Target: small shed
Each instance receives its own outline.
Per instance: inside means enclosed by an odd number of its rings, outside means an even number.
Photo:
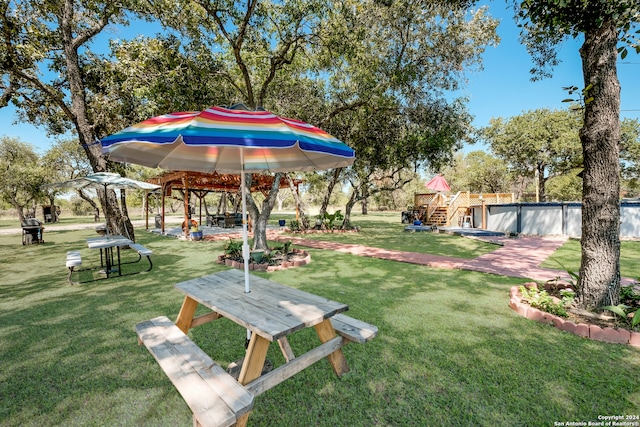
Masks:
[[[56,222],[58,221],[58,217],[60,213],[60,208],[59,206],[51,205],[43,205],[42,208],[43,216],[45,224],[46,223]]]

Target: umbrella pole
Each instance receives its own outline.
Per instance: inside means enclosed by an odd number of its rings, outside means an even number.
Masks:
[[[247,216],[245,186],[245,177],[244,166],[241,174],[242,200],[242,214],[243,218],[242,223],[243,251],[244,268],[245,278],[245,293],[250,293],[249,269],[249,265],[250,251],[248,243]]]
[[[249,263],[250,251],[248,243],[247,216],[245,182],[244,160],[243,151],[241,151],[241,162],[242,166],[241,175],[241,186],[242,208],[242,227],[243,247],[242,247],[244,267],[245,289],[245,293],[250,293]],[[251,338],[251,331],[247,328],[245,347],[248,347],[248,344]]]

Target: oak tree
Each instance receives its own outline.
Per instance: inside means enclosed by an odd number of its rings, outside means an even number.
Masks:
[[[515,3],[517,15],[522,27],[522,39],[533,56],[536,66],[533,73],[537,77],[550,75],[550,70],[558,63],[557,48],[565,38],[583,38],[580,54],[582,62],[584,119],[580,134],[584,162],[582,208],[582,253],[576,302],[583,308],[590,309],[606,305],[615,305],[619,302],[620,280],[620,168],[619,164],[620,142],[620,86],[617,76],[616,62],[619,53],[624,58],[631,47],[640,53],[640,44],[633,32],[640,21],[640,3],[636,0],[526,0]]]
[[[528,111],[508,119],[496,118],[491,119],[490,124],[481,131],[483,139],[487,141],[493,153],[503,160],[514,174],[531,179],[535,179],[540,202],[546,201],[546,184],[549,179],[565,174],[582,163],[580,142],[578,133],[581,125],[581,118],[577,113],[571,110],[559,110],[539,109],[532,111]]]
[[[43,126],[52,134],[63,134],[70,130],[76,135],[94,172],[107,171],[109,166],[101,151],[87,102],[88,92],[85,83],[84,61],[94,39],[111,23],[127,23],[125,14],[128,1],[116,2],[93,0],[80,2],[75,0],[25,1],[0,0],[0,91],[0,108],[11,102],[16,106],[21,118],[33,124]],[[132,237],[133,229],[129,220],[122,216],[113,190],[105,191],[100,190],[99,194],[103,210],[107,210],[110,221],[108,228],[115,229],[124,223]]]

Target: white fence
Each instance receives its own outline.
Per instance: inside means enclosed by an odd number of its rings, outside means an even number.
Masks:
[[[581,237],[581,203],[573,202],[569,203],[517,203],[497,205],[485,205],[485,229],[509,233],[520,233],[528,235],[565,235],[571,237]],[[622,201],[620,210],[621,218],[620,237],[640,237],[640,202],[632,202]],[[473,225],[479,229],[482,225],[482,206],[473,206]]]

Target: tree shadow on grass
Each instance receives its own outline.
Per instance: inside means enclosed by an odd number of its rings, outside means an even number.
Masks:
[[[508,290],[517,280],[472,272],[437,269],[312,249],[312,263],[303,267],[258,275],[350,305],[348,315],[378,326],[380,335],[367,344],[349,344],[344,349],[351,371],[339,380],[323,360],[257,398],[250,422],[255,425],[439,425],[482,426],[547,425],[568,419],[595,420],[598,414],[636,414],[640,405],[640,365],[637,349],[585,340],[517,316],[508,307]],[[163,314],[174,320],[183,298],[172,286],[176,283],[227,268],[214,263],[221,246],[198,245],[138,233],[141,243],[154,250],[154,269],[148,273],[73,286],[68,286],[63,262],[68,243],[58,242],[41,257],[41,270],[10,279],[0,301],[0,359],[4,365],[0,375],[0,419],[9,425],[184,425],[192,419],[189,409],[146,349],[137,345],[134,324]],[[244,330],[221,319],[189,332],[195,342],[222,364],[233,360],[243,352]],[[314,331],[308,328],[290,340],[296,354],[318,344]],[[280,364],[279,350],[273,344],[267,356]]]

